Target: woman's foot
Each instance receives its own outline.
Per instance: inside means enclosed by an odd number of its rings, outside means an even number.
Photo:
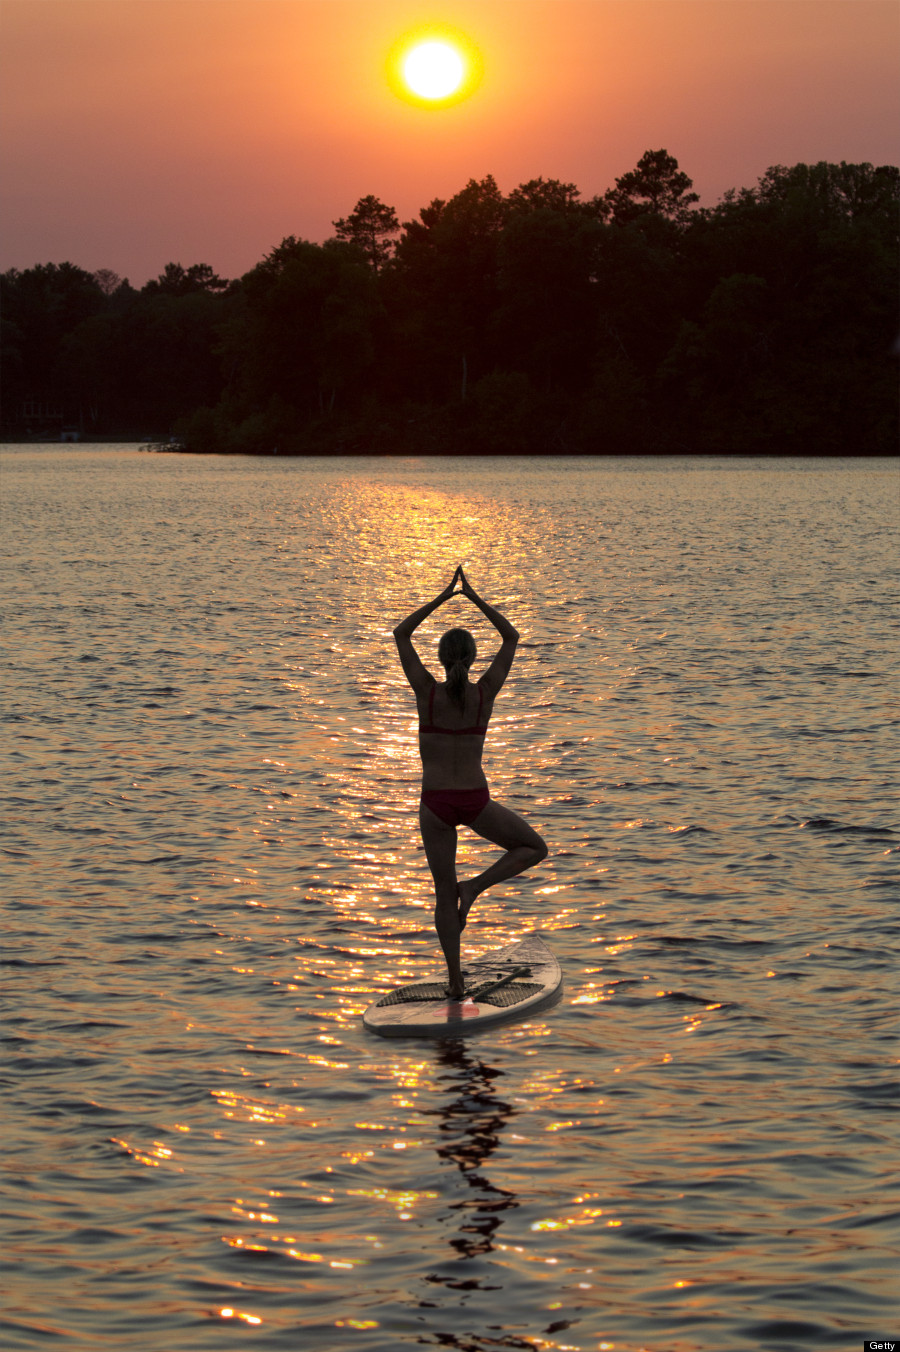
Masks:
[[[478,894],[473,880],[458,882],[457,889],[459,901],[459,914],[460,930],[464,929],[468,914]]]
[[[461,985],[457,988],[452,985],[447,986],[445,993],[449,1000],[458,1002],[463,1000],[465,992],[464,985]]]

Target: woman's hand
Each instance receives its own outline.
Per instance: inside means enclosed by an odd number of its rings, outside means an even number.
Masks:
[[[476,600],[476,594],[474,590],[466,577],[461,564],[456,571],[460,581],[462,592],[469,600]]]
[[[432,600],[420,607],[395,627],[393,631],[403,669],[413,689],[420,695],[433,683],[433,679],[423,665],[412,643],[412,635],[416,630],[430,615],[455,594],[456,584],[461,570],[458,566],[449,585]]]
[[[452,580],[436,599],[437,604],[442,604],[448,600],[454,595],[457,594],[455,589],[457,581],[461,573],[461,568],[458,567],[454,573]]]
[[[479,609],[480,609],[500,633],[505,642],[508,640],[518,642],[518,632],[502,614],[477,594],[460,566],[457,571],[460,579],[463,594]]]

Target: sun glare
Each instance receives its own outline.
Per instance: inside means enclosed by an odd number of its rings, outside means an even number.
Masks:
[[[406,57],[403,63],[404,80],[413,92],[423,98],[434,100],[444,99],[457,91],[464,77],[465,69],[462,55],[446,41],[428,41],[415,46]]]
[[[447,27],[427,27],[407,33],[393,47],[388,60],[388,74],[390,85],[397,96],[420,107],[443,108],[459,102],[473,93],[481,78],[481,59],[477,46],[463,33]]]

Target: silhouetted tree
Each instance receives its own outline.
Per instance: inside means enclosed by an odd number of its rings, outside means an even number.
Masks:
[[[499,245],[509,208],[492,175],[480,181],[472,180],[448,202],[437,199],[421,211],[419,220],[406,222],[396,250],[396,266],[403,295],[403,305],[411,319],[406,332],[406,358],[422,375],[432,392],[447,397],[453,391],[465,392],[468,383],[493,368],[489,329],[497,301]]]
[[[296,447],[306,428],[317,420],[358,407],[365,400],[374,359],[373,327],[378,307],[375,274],[353,245],[334,239],[321,246],[289,236],[243,279],[230,319],[222,326],[222,357],[232,377],[218,425],[225,430],[218,449],[270,450],[273,443]],[[204,415],[205,435],[211,436],[209,418]]]
[[[347,217],[333,222],[337,237],[360,247],[366,255],[375,271],[379,271],[392,255],[395,243],[392,237],[400,232],[400,224],[394,209],[384,204],[372,194],[359,199],[353,212]]]
[[[93,273],[94,278],[104,295],[109,296],[113,294],[122,284],[123,279],[114,271],[110,269],[102,268]]]
[[[692,190],[692,181],[678,166],[678,161],[665,150],[645,152],[635,169],[617,179],[615,188],[607,191],[603,200],[616,224],[627,224],[647,215],[661,217],[680,226],[687,224],[691,215],[691,209],[700,199]]]
[[[91,431],[116,432],[133,427],[143,436],[169,433],[175,420],[199,405],[217,400],[223,388],[218,330],[227,311],[228,299],[224,294],[198,290],[179,295],[162,292],[127,293],[122,304],[120,288],[111,297],[106,310],[83,321],[62,341],[60,357],[69,389],[77,392]]]
[[[3,318],[3,418],[5,426],[14,426],[22,421],[25,402],[55,404],[66,422],[78,420],[77,392],[70,388],[61,358],[62,345],[65,338],[83,319],[102,310],[106,300],[93,275],[69,262],[59,264],[43,264],[23,271],[9,270],[0,278],[0,308]]]
[[[780,165],[769,168],[749,195],[759,203],[778,204],[784,209],[797,208],[805,215],[814,213],[822,227],[836,222],[858,224],[864,221],[878,223],[884,232],[885,242],[897,244],[900,221],[896,209],[900,187],[900,169],[893,166],[874,167],[868,163],[855,164],[819,162],[813,166],[801,163],[789,168]]]
[[[595,357],[618,362],[621,358],[643,377],[649,378],[674,341],[683,313],[685,278],[682,254],[671,247],[669,225],[662,231],[632,225],[625,228],[609,225],[598,233],[594,254],[597,320],[593,346]]]
[[[370,195],[334,225],[339,235],[322,246],[288,237],[239,282],[225,282],[207,264],[170,264],[138,293],[109,269],[90,274],[68,263],[7,272],[1,280],[5,432],[26,430],[17,413],[45,397],[53,418],[120,435],[164,434],[178,421],[191,449],[228,451],[327,450],[538,452],[658,451],[892,453],[896,448],[896,291],[900,169],[862,164],[772,166],[754,187],[728,192],[714,208],[698,209],[690,180],[666,150],[650,151],[606,193],[585,202],[573,183],[535,177],[504,196],[493,178],[472,179],[450,200],[435,199],[399,230],[394,211]]]
[[[230,284],[216,275],[208,264],[194,264],[186,269],[179,263],[168,263],[163,272],[156,280],[149,281],[142,290],[147,295],[162,294],[180,296],[201,292],[217,292],[226,290]]]
[[[506,202],[511,212],[542,209],[557,212],[583,212],[590,209],[588,205],[580,201],[580,190],[573,183],[564,183],[560,180],[537,178],[520,185],[509,194]]]
[[[556,207],[532,206],[511,211],[499,245],[498,294],[493,326],[495,358],[502,368],[523,371],[541,389],[559,388],[575,394],[588,379],[595,346],[598,295],[595,282],[596,250],[601,226],[584,211],[573,209],[574,203],[568,202]]]
[[[857,449],[890,452],[897,448],[894,421],[896,370],[890,351],[895,333],[897,207],[900,203],[900,171],[868,165],[816,165],[770,168],[754,189],[726,193],[720,205],[697,216],[688,237],[695,298],[693,314],[686,313],[674,347],[660,367],[660,385],[682,425],[694,429],[698,449],[838,453]]]

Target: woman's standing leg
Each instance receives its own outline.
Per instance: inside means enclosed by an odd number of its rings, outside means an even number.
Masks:
[[[460,964],[460,935],[461,927],[456,870],[457,830],[443,821],[422,803],[420,809],[420,826],[424,848],[434,881],[435,893],[435,926],[448,968],[449,988],[452,996],[462,995],[464,987]]]
[[[502,847],[505,851],[503,856],[477,877],[458,883],[460,929],[464,928],[469,910],[479,894],[497,883],[517,875],[540,862],[547,856],[548,848],[542,837],[519,815],[495,801],[491,800],[471,825],[471,829],[484,838]]]

